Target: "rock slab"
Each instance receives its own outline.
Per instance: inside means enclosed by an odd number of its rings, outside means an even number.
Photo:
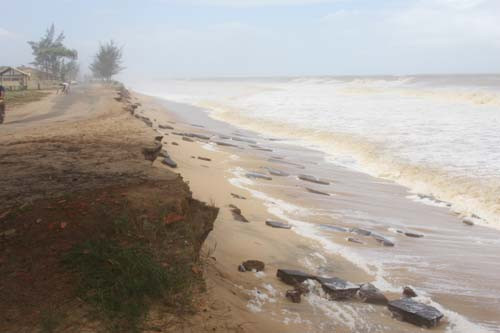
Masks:
[[[329,295],[331,299],[335,300],[339,300],[348,299],[354,298],[357,292],[361,288],[355,284],[336,277],[331,278],[317,277],[316,279],[321,285],[324,291]]]
[[[361,300],[366,303],[382,305],[386,305],[388,304],[388,300],[382,292],[377,288],[373,285],[369,283],[366,283],[361,286],[358,292],[358,294]]]
[[[264,223],[269,226],[275,228],[291,229],[291,226],[287,223],[275,221],[268,220]]]
[[[439,322],[443,315],[439,310],[434,307],[415,301],[411,299],[400,299],[388,303],[388,308],[395,317],[399,319],[413,324],[419,326],[424,326],[430,328],[437,326]]]
[[[303,282],[309,279],[316,279],[316,276],[300,271],[296,270],[286,269],[278,269],[277,272],[277,277],[283,282],[289,285],[290,285],[294,286]]]

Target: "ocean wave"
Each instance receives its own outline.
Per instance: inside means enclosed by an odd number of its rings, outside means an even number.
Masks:
[[[244,128],[269,135],[280,136],[293,139],[302,139],[293,143],[312,148],[320,149],[330,155],[330,161],[335,163],[339,160],[346,159],[346,156],[353,157],[357,164],[347,165],[377,177],[393,180],[417,193],[422,193],[450,204],[449,208],[465,216],[477,215],[481,217],[479,224],[500,229],[500,178],[483,178],[456,176],[446,171],[435,167],[413,164],[399,160],[395,157],[382,146],[349,134],[328,132],[298,127],[291,124],[284,125],[280,122],[275,122],[270,120],[262,121],[238,111],[233,108],[213,103],[201,103],[202,106],[209,109],[213,118],[232,123]]]

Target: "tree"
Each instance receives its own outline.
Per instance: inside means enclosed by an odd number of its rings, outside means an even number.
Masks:
[[[56,31],[53,23],[47,30],[46,33],[38,42],[30,41],[27,43],[31,46],[35,60],[31,63],[41,70],[47,72],[60,79],[64,80],[68,69],[70,69],[72,65],[68,67],[65,62],[74,63],[78,57],[78,54],[76,50],[65,47],[63,43],[65,36],[63,32],[56,36]]]
[[[111,41],[105,44],[100,44],[98,53],[94,56],[94,60],[90,66],[90,69],[95,77],[101,79],[108,81],[115,75],[121,72],[125,68],[122,65],[122,57],[123,55],[122,48],[116,45],[112,39]]]

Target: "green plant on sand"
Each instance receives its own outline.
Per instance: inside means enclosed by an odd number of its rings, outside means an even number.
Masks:
[[[189,282],[186,272],[170,271],[166,269],[154,259],[151,253],[146,248],[137,246],[125,247],[112,240],[100,239],[88,241],[75,247],[66,257],[64,263],[79,274],[79,296],[98,310],[98,314],[102,315],[109,320],[113,331],[123,331],[128,330],[134,332],[140,331],[139,325],[148,312],[150,301],[161,298],[166,295],[173,295],[184,289]]]

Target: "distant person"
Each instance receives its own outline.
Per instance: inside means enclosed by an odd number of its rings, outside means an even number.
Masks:
[[[63,94],[67,95],[69,91],[69,84],[66,82],[62,82],[64,83],[59,84],[58,90],[57,90],[56,94],[59,94],[60,91]]]
[[[1,84],[0,87],[0,123],[1,125],[4,121],[5,115],[5,89]]]

